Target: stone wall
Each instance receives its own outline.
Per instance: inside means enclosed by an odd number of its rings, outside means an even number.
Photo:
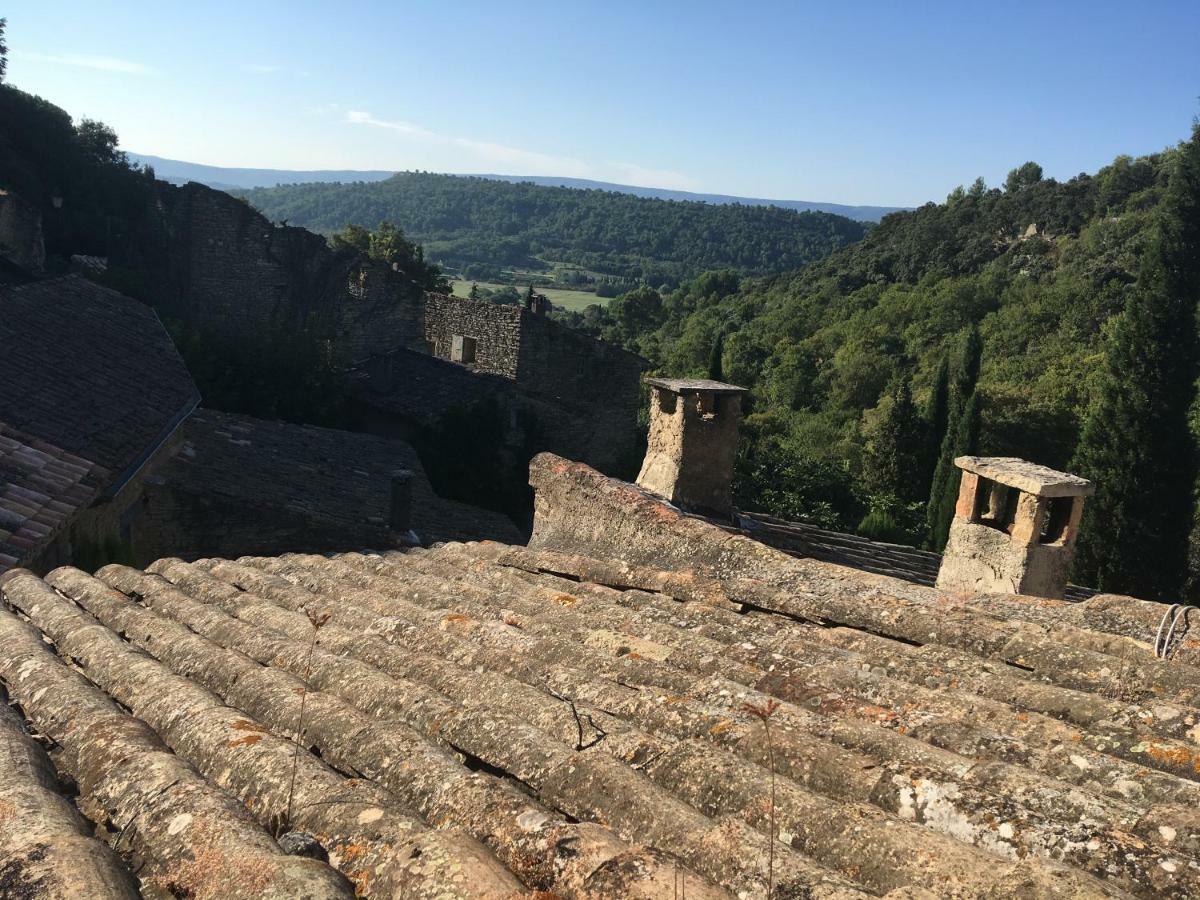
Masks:
[[[40,273],[44,267],[45,257],[41,216],[37,208],[12,193],[0,189],[0,254],[22,268],[32,273]]]
[[[543,316],[521,311],[520,354],[516,379],[528,391],[562,401],[621,406],[625,411],[632,410],[634,420],[640,405],[640,377],[647,364],[637,355],[572,330]]]
[[[324,237],[299,227],[275,225],[247,204],[226,193],[192,183],[179,188],[162,182],[157,185],[164,235],[157,259],[149,264],[151,301],[168,317],[240,337],[254,336],[266,329],[299,329],[329,341],[340,360],[350,363],[400,347],[426,352],[420,291],[385,266],[364,260],[352,252],[331,250]]]
[[[403,276],[378,263],[361,261],[348,270],[345,296],[341,300],[337,342],[340,358],[350,363],[357,363],[401,348],[424,353],[428,352],[424,330],[424,305],[421,291],[405,280]]]
[[[605,473],[633,478],[639,461],[638,414],[642,404],[641,374],[646,364],[640,357],[572,330],[536,314],[522,311],[521,346],[517,380],[522,391],[540,400],[543,407],[556,406],[560,415],[549,417],[553,427],[546,430],[546,448],[565,456],[587,462]]]
[[[275,226],[253,208],[230,195],[193,183],[178,188],[161,182],[157,184],[166,236],[165,272],[152,288],[155,304],[175,318],[248,334],[269,324],[318,322],[329,326],[346,291],[347,274],[354,260],[350,255],[333,253],[322,237],[301,228]]]
[[[476,371],[499,375],[514,380],[518,379],[522,341],[522,310],[518,307],[471,300],[430,293],[425,295],[424,332],[428,352],[440,358],[450,360],[454,358],[454,340],[456,336],[474,339],[474,359],[470,362],[463,361]]]

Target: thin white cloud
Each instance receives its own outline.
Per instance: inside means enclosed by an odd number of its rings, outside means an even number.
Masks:
[[[619,180],[644,186],[688,189],[694,184],[688,177],[673,171],[648,169],[634,164],[615,163],[599,166],[576,158],[551,155],[490,142],[437,133],[411,122],[380,119],[366,111],[349,110],[344,118],[348,123],[375,127],[392,131],[417,140],[460,148],[474,155],[491,170],[504,174],[532,174],[614,181]]]
[[[272,64],[244,64],[240,68],[247,73],[263,75],[272,75],[285,73],[303,77],[308,77],[310,73],[306,70],[293,69],[287,66]]]
[[[13,55],[15,59],[48,64],[74,67],[125,74],[142,75],[153,74],[155,70],[143,64],[114,57],[71,54],[48,54],[26,51],[15,51]]]

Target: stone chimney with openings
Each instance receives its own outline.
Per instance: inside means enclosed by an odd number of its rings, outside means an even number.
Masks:
[[[1015,458],[963,457],[954,460],[962,472],[959,496],[936,586],[947,591],[1020,594],[1061,599],[1066,588],[1085,498],[1094,492],[1093,482]]]
[[[709,380],[646,378],[645,383],[651,388],[650,425],[647,451],[637,482],[639,486],[686,510],[729,517],[732,510],[731,488],[743,397],[746,388]]]

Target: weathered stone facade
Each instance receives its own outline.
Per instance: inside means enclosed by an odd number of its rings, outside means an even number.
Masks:
[[[399,349],[428,352],[424,331],[425,312],[419,291],[402,276],[382,264],[360,259],[348,270],[346,296],[341,303],[335,345],[340,359],[351,365]]]
[[[147,252],[150,300],[168,317],[222,335],[255,340],[265,333],[302,332],[327,342],[334,357],[346,365],[400,347],[424,351],[421,292],[398,273],[348,251],[333,251],[323,237],[299,227],[273,224],[246,203],[226,193],[193,183],[180,187],[158,183],[161,226],[160,246]]]
[[[1094,492],[1094,485],[1086,480],[1017,459],[1003,458],[960,457],[954,461],[963,471],[957,507],[936,585],[941,589],[1020,594],[1062,599],[1066,588],[1085,497]]]
[[[423,330],[428,352],[437,357],[466,365],[478,372],[499,375],[512,380],[518,380],[523,342],[524,310],[515,306],[494,304],[435,294],[426,294],[424,298]],[[466,359],[461,354],[463,337],[473,342],[473,350]],[[456,352],[456,337],[460,340]]]

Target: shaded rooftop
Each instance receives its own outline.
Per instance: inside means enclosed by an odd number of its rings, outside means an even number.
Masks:
[[[150,307],[77,276],[67,276],[0,288],[0,363],[0,421],[105,468],[117,483],[123,482],[198,402],[198,391],[164,327]]]
[[[155,470],[155,476],[174,489],[205,498],[220,498],[268,514],[268,510],[288,511],[333,531],[362,534],[362,526],[385,530],[389,521],[392,477],[403,470],[411,473],[411,527],[424,542],[483,536],[506,540],[519,540],[520,532],[506,516],[436,496],[413,449],[406,442],[367,434],[265,420],[200,408],[184,423],[184,445],[175,457]]]

